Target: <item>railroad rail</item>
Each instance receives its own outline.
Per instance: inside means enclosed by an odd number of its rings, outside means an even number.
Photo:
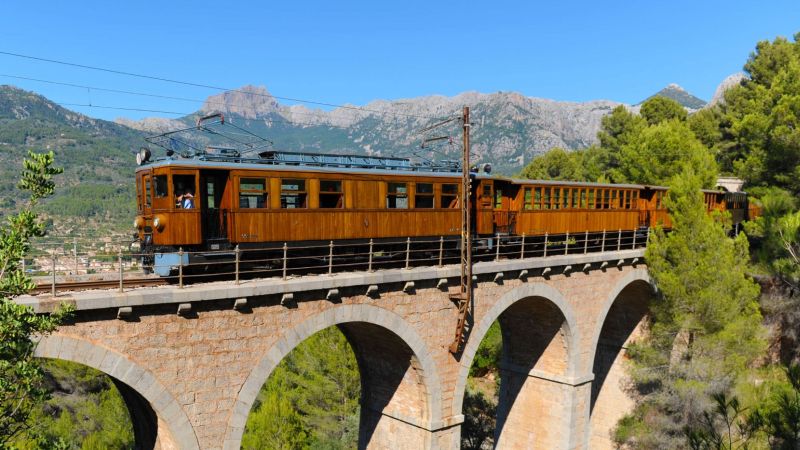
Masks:
[[[70,292],[100,289],[131,288],[150,286],[156,286],[168,284],[168,280],[157,278],[132,278],[120,280],[118,279],[106,280],[80,281],[52,283],[39,283],[30,293],[36,295],[38,294]]]

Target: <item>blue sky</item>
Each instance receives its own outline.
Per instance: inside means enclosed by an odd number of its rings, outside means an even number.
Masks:
[[[333,103],[364,104],[373,99],[398,99],[433,94],[453,95],[470,90],[483,92],[516,91],[529,96],[571,101],[607,99],[635,104],[669,83],[678,83],[702,99],[709,99],[721,79],[739,70],[758,41],[800,32],[800,1],[733,2],[711,1],[629,1],[359,2],[223,2],[148,2],[30,1],[5,3],[0,18],[0,51],[17,53],[231,88],[249,84],[264,85],[275,95]],[[198,99],[202,99],[216,91],[95,72],[0,55],[0,74]],[[0,84],[12,84],[41,93],[58,102],[187,112],[196,110],[200,104],[117,94],[45,84],[0,76]],[[138,117],[166,114],[70,107],[97,118]]]

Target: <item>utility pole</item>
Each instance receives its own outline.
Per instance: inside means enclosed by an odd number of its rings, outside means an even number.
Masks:
[[[469,107],[464,106],[462,119],[463,125],[462,185],[461,218],[461,264],[460,289],[459,293],[451,295],[451,299],[457,301],[458,309],[458,320],[454,340],[449,347],[449,351],[453,354],[460,353],[466,324],[467,315],[472,301],[472,247],[471,214],[470,145],[470,128]]]

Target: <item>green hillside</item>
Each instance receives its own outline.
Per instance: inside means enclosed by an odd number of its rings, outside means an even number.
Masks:
[[[141,142],[142,133],[114,123],[90,118],[63,108],[37,94],[9,86],[0,86],[0,211],[3,215],[13,209],[19,200],[15,185],[23,156],[29,151],[55,151],[57,165],[65,168],[63,175],[58,176],[56,194],[44,206],[45,213],[53,218],[64,218],[68,220],[54,220],[55,223],[66,224],[65,229],[59,231],[66,233],[71,231],[92,234],[94,230],[120,230],[129,223],[135,209],[133,179],[134,162],[133,151]]]

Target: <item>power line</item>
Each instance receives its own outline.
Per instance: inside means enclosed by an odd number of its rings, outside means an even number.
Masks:
[[[0,77],[24,80],[83,89],[122,94],[157,98],[213,105],[221,105],[227,107],[235,107],[257,111],[259,109],[253,106],[227,102],[210,101],[207,99],[195,99],[142,92],[108,88],[50,80],[0,73]],[[322,119],[331,119],[325,115],[330,114],[322,111],[318,112],[305,112],[291,111],[289,114],[316,117]],[[130,108],[129,111],[156,112],[162,112],[157,110],[141,110],[134,108]],[[197,113],[197,111],[190,113],[186,113],[183,115],[189,115]],[[367,115],[368,111],[356,111]],[[73,104],[73,106],[86,106],[81,104]],[[164,112],[170,114],[178,114],[180,113]],[[315,125],[312,123],[305,123],[308,125]],[[124,109],[122,108],[109,108],[112,109]],[[341,126],[335,126],[342,128]]]
[[[288,101],[331,107],[362,111],[380,114],[385,114],[419,118],[439,120],[443,119],[442,117],[428,116],[375,110],[359,107],[347,105],[342,105],[325,102],[278,96],[271,94],[264,94],[260,93],[243,91],[239,89],[232,89],[205,84],[178,80],[156,76],[136,73],[113,69],[81,64],[58,60],[4,51],[0,51],[0,54],[9,56],[62,65],[97,71],[170,83],[221,91],[234,92],[261,96]]]

